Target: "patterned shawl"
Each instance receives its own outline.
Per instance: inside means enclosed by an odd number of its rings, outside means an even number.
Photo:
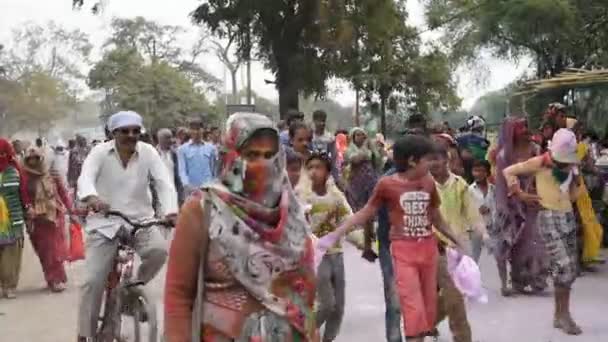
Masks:
[[[44,154],[41,149],[32,147],[28,149],[24,158],[24,164],[23,169],[28,174],[27,179],[29,193],[32,201],[32,207],[36,218],[42,218],[52,222],[56,220],[58,213],[64,213],[66,210],[61,201],[58,200],[59,196],[56,181],[57,175],[54,170],[50,171],[44,159]],[[36,157],[40,160],[38,165],[34,167],[28,165],[27,160],[32,157]]]
[[[263,115],[250,113],[236,113],[227,120],[227,131],[224,143],[223,164],[220,180],[206,188],[207,198],[211,204],[210,240],[217,244],[232,274],[246,290],[264,306],[266,310],[249,317],[239,342],[258,339],[268,342],[291,341],[311,341],[316,329],[313,314],[313,307],[315,295],[314,254],[310,228],[306,222],[303,211],[297,200],[291,187],[285,169],[285,155],[279,140],[278,132],[271,121]],[[275,157],[268,160],[265,166],[251,170],[245,159],[240,156],[240,151],[254,134],[261,130],[268,130],[276,134],[279,150]],[[263,196],[254,200],[245,191],[244,183],[253,180],[263,191]]]

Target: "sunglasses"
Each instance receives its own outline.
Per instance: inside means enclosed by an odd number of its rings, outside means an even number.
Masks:
[[[141,129],[139,128],[131,128],[133,129],[125,128],[121,128],[117,130],[120,133],[124,135],[140,135],[141,133]]]

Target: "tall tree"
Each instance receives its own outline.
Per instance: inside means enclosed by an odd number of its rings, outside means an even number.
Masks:
[[[49,129],[54,122],[62,118],[75,104],[84,79],[84,70],[89,62],[88,57],[92,47],[86,34],[77,29],[69,30],[51,21],[43,25],[25,23],[12,31],[12,36],[0,51],[0,114],[2,123],[0,129],[6,132],[14,132],[28,126],[42,133]]]
[[[52,21],[44,25],[40,25],[29,22],[24,24],[13,30],[11,39],[5,46],[5,53],[0,54],[0,65],[4,66],[6,78],[16,80],[30,73],[44,73],[62,80],[73,86],[86,77],[83,70],[89,63],[89,57],[92,47],[88,35],[77,29],[71,30],[65,28]]]
[[[226,36],[227,40],[224,42],[217,40],[212,40],[212,42],[216,55],[228,70],[231,78],[232,94],[232,99],[233,103],[238,104],[238,92],[237,77],[238,71],[244,61],[243,55],[238,54],[234,54],[232,47],[237,37],[235,32],[228,30]]]
[[[136,111],[144,116],[152,129],[183,123],[186,117],[208,111],[210,107],[206,100],[204,93],[181,71],[163,60],[154,63],[146,62],[144,58],[132,49],[116,49],[107,52],[102,60],[97,63],[91,71],[89,77],[89,86],[93,89],[103,90],[106,98],[102,103],[104,113],[108,114],[120,109],[130,109]]]
[[[2,125],[0,125],[0,135],[8,135],[23,129],[33,130],[42,135],[49,131],[56,120],[63,118],[68,111],[76,105],[76,100],[64,82],[44,72],[31,72],[26,74],[18,81],[0,80],[0,106],[5,110],[0,109],[0,114],[2,118]]]
[[[275,82],[279,95],[279,104],[282,115],[290,108],[298,108],[299,92],[324,92],[326,80],[330,73],[323,63],[323,52],[320,45],[321,32],[318,18],[320,1],[316,0],[273,1],[223,0],[210,0],[196,8],[192,15],[194,21],[205,24],[220,37],[226,37],[229,29],[237,34],[237,48],[244,57],[250,56],[255,45],[257,57],[275,74]]]
[[[197,39],[188,49],[184,49],[181,40],[181,35],[185,33],[185,29],[181,26],[165,25],[140,17],[133,18],[116,18],[112,19],[111,27],[112,33],[103,46],[108,49],[135,50],[147,62],[152,64],[162,62],[167,63],[179,69],[193,82],[206,90],[217,91],[220,81],[201,66],[199,62],[203,54],[209,50],[205,43],[209,36],[203,31],[199,32]]]
[[[368,102],[373,102],[375,97],[379,98],[380,131],[387,133],[387,124],[386,115],[388,106],[394,113],[401,105],[405,110],[428,114],[435,107],[440,106],[453,107],[459,105],[459,100],[455,93],[455,87],[452,78],[452,72],[447,56],[435,48],[427,48],[425,52],[421,52],[421,42],[416,28],[406,25],[407,14],[404,1],[382,0],[367,2],[362,0],[359,7],[352,9],[348,16],[355,24],[356,48],[341,56],[334,62],[339,75],[350,81],[356,89],[362,92]],[[361,31],[361,27],[368,28]]]
[[[499,1],[477,0],[425,0],[427,16],[430,28],[443,28],[445,44],[451,49],[454,60],[474,60],[479,54],[480,49],[488,49],[501,58],[517,58],[528,54],[534,57],[538,77],[553,76],[568,67],[589,68],[596,66],[605,66],[608,62],[608,43],[607,39],[608,25],[608,8],[604,0],[507,0]]]

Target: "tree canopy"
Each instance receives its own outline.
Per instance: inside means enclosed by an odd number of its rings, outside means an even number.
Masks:
[[[211,108],[205,97],[205,91],[216,86],[219,81],[212,76],[196,62],[203,48],[196,44],[189,52],[182,49],[178,43],[178,34],[184,30],[177,26],[163,25],[138,17],[131,19],[115,18],[112,23],[113,32],[106,42],[106,50],[102,59],[95,64],[88,77],[88,84],[91,88],[104,91],[105,98],[102,104],[104,113],[109,114],[121,109],[134,110],[143,115],[151,129],[176,125],[183,122],[189,115],[208,115]]]
[[[515,59],[524,55],[530,55],[534,57],[538,77],[553,76],[568,67],[587,68],[606,65],[608,61],[608,8],[604,0],[506,0],[500,1],[478,0],[425,0],[427,18],[431,28],[442,28],[444,33],[444,41],[452,53],[452,57],[459,61],[475,59],[480,49],[489,49],[498,57]]]
[[[48,131],[56,121],[64,117],[77,103],[77,99],[84,77],[82,70],[87,63],[92,46],[87,35],[78,30],[68,30],[52,21],[42,25],[27,23],[14,30],[11,38],[0,51],[0,102],[1,134],[13,133],[28,127],[42,133]]]

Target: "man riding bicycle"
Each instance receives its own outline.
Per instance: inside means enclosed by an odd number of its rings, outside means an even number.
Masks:
[[[162,215],[174,222],[177,211],[177,195],[173,183],[157,151],[151,145],[138,141],[142,128],[142,117],[133,111],[117,112],[109,118],[108,127],[113,135],[113,140],[95,146],[85,160],[78,181],[78,197],[96,213],[88,217],[85,227],[87,233],[86,244],[86,274],[81,289],[78,320],[78,342],[83,342],[95,337],[98,324],[98,318],[107,277],[111,269],[118,246],[116,235],[121,226],[121,220],[114,217],[106,217],[102,214],[110,210],[118,211],[135,221],[153,219],[155,215],[150,188],[150,181],[154,182]],[[158,229],[142,229],[136,234],[134,246],[142,261],[137,273],[136,281],[146,283],[154,278],[162,267],[167,257],[166,241]]]

